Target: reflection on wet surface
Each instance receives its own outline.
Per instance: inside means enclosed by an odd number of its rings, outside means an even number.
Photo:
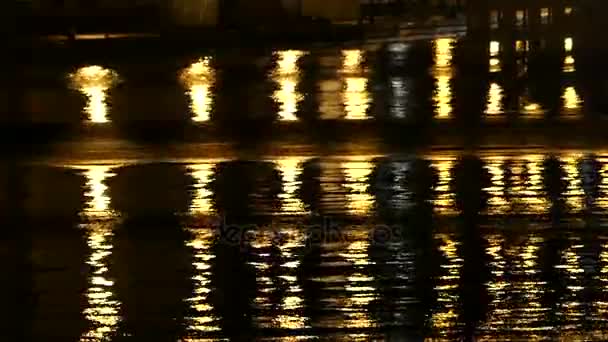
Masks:
[[[302,96],[297,89],[301,76],[301,72],[298,65],[300,58],[304,55],[304,51],[290,50],[285,51],[278,51],[276,54],[277,57],[276,68],[273,72],[273,78],[278,85],[279,89],[274,94],[274,100],[280,103],[279,116],[279,120],[284,121],[293,121],[297,120],[296,114],[298,110],[298,103],[302,100]]]
[[[118,80],[118,76],[116,72],[112,70],[104,68],[100,66],[93,65],[80,68],[75,73],[68,75],[71,81],[73,86],[84,94],[87,98],[87,102],[83,111],[87,114],[87,121],[95,123],[105,123],[109,121],[108,116],[108,111],[107,92]]]
[[[433,41],[434,49],[434,59],[435,65],[433,68],[433,75],[435,79],[435,89],[433,95],[433,101],[435,108],[435,117],[439,119],[450,119],[452,112],[452,89],[451,82],[453,77],[452,62],[453,54],[452,52],[455,39],[451,38],[440,38]]]
[[[192,120],[196,122],[204,122],[209,120],[211,108],[213,104],[212,90],[213,90],[215,75],[212,67],[210,58],[201,58],[182,71],[180,76],[183,83],[187,89],[190,100],[190,108],[193,115]]]
[[[147,119],[148,113],[131,112],[136,108],[166,108],[150,117],[173,120],[184,111],[190,111],[189,121],[219,125],[237,118],[250,119],[277,118],[265,121],[269,126],[275,121],[301,123],[309,119],[349,121],[354,124],[360,120],[378,121],[388,117],[403,122],[422,122],[430,120],[450,124],[456,119],[469,123],[478,111],[483,121],[504,123],[521,118],[536,121],[553,117],[579,120],[590,119],[597,108],[589,106],[601,92],[597,84],[577,71],[577,46],[573,37],[564,36],[561,54],[534,54],[531,40],[516,40],[510,48],[506,42],[492,40],[485,43],[485,53],[471,57],[467,41],[459,37],[439,37],[428,40],[344,48],[279,49],[264,51],[215,52],[196,58],[178,58],[175,62],[180,68],[168,66],[116,64],[111,69],[96,65],[85,66],[69,74],[69,84],[62,89],[52,84],[53,89],[47,89],[47,78],[66,77],[58,70],[50,69],[31,79],[33,88],[59,93],[53,101],[71,101],[70,87],[84,94],[85,102],[80,109],[88,122],[105,123]],[[128,90],[144,78],[149,78],[149,88],[142,88],[129,97],[129,105],[112,106],[114,99],[120,97],[121,104],[125,101],[123,88],[112,91],[119,82]],[[65,113],[45,112],[47,121],[62,121],[72,108]],[[51,105],[46,98],[40,98],[29,111]],[[489,70],[469,72],[470,65],[489,65]],[[485,98],[485,106],[478,106],[475,102],[477,98]],[[561,84],[561,91],[555,91],[555,84]],[[182,103],[188,103],[189,109],[182,108]],[[247,109],[238,105],[249,105]]]
[[[274,338],[291,336],[310,337],[329,335],[389,338],[398,327],[405,335],[452,339],[469,335],[484,339],[531,339],[547,337],[603,336],[608,324],[605,283],[607,237],[601,230],[608,205],[608,156],[600,152],[558,151],[554,153],[487,150],[477,155],[446,151],[410,155],[286,156],[250,160],[210,159],[172,163],[81,164],[56,166],[30,165],[33,175],[43,176],[35,169],[44,168],[51,177],[61,177],[62,190],[81,194],[79,202],[54,203],[59,209],[51,214],[41,208],[50,188],[32,177],[29,191],[39,204],[29,206],[28,217],[48,224],[29,231],[34,237],[52,230],[60,241],[73,230],[87,247],[68,249],[63,267],[76,267],[75,259],[85,266],[83,294],[61,291],[53,294],[70,306],[70,296],[82,296],[81,324],[70,324],[65,336],[80,335],[82,340],[97,340],[130,334],[145,336],[142,328],[153,322],[175,339],[238,338],[252,334]],[[73,278],[53,277],[45,288],[53,291]],[[49,337],[50,322],[35,321],[37,335]],[[50,269],[33,268],[31,277],[44,280]],[[156,247],[172,261],[169,267],[152,254]],[[76,207],[80,215],[60,217],[55,212],[69,213]],[[126,291],[142,291],[137,300],[130,299]],[[36,246],[36,254],[46,254],[49,246]],[[170,309],[157,311],[156,301]],[[155,292],[157,297],[140,297]],[[146,257],[137,257],[139,248]]]
[[[70,66],[33,66],[25,72],[31,84],[19,118],[37,123],[96,123],[61,141],[54,140],[34,152],[0,164],[9,181],[0,183],[7,228],[13,226],[20,244],[2,243],[22,265],[23,308],[22,322],[36,339],[96,341],[125,339],[174,341],[239,340],[295,341],[324,338],[337,341],[398,340],[603,340],[608,330],[608,235],[602,231],[608,211],[608,157],[600,138],[561,146],[561,133],[576,127],[575,133],[602,126],[604,84],[590,77],[579,47],[585,42],[570,32],[558,32],[550,43],[559,51],[548,51],[530,37],[516,37],[513,42],[491,34],[480,40],[455,35],[372,44],[352,42],[344,46],[301,46],[296,49],[218,49],[156,62],[108,61]],[[541,20],[550,20],[552,13],[541,9]]]

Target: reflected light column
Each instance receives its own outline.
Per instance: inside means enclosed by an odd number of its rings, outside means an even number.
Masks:
[[[370,95],[367,89],[368,80],[363,66],[364,50],[344,50],[342,53],[342,68],[340,71],[344,78],[343,100],[346,114],[345,118],[349,120],[362,120],[367,118],[367,112],[370,102]]]
[[[369,266],[373,263],[369,257],[370,239],[369,232],[365,229],[360,229],[360,227],[352,227],[349,233],[349,241],[345,251],[339,254],[345,261],[351,265],[354,271],[346,280],[344,288],[349,295],[342,306],[347,319],[344,323],[344,328],[369,328],[374,325],[368,314],[368,305],[377,298],[377,291],[373,274],[369,271]]]
[[[209,120],[211,111],[213,104],[212,90],[215,82],[215,71],[211,65],[211,58],[206,57],[200,59],[186,68],[181,73],[180,78],[184,85],[188,90],[188,94],[190,98],[190,108],[194,116],[192,120],[196,122],[205,122]]]
[[[489,70],[491,73],[500,72],[501,70],[500,51],[501,49],[500,42],[496,41],[491,41],[489,44],[489,57],[490,55],[489,64]]]
[[[354,215],[365,215],[372,209],[374,200],[372,195],[368,191],[370,175],[373,169],[373,164],[365,158],[366,159],[349,161],[342,164],[342,168],[345,174],[345,186],[348,190],[347,197],[349,212]]]
[[[582,100],[580,98],[574,86],[568,86],[564,88],[562,97],[564,113],[567,118],[572,119],[577,119],[581,117],[581,113],[580,109]]]
[[[488,92],[488,96],[485,114],[489,119],[500,117],[504,114],[503,105],[504,90],[498,83],[494,82],[490,84]]]
[[[306,213],[305,207],[302,201],[297,195],[297,191],[300,185],[297,178],[302,171],[302,165],[307,159],[303,157],[288,157],[288,158],[277,160],[276,163],[282,176],[283,192],[279,195],[282,205],[282,213],[287,215],[302,214]]]
[[[486,190],[490,196],[488,200],[489,212],[492,215],[499,215],[507,213],[509,205],[506,199],[505,188],[505,179],[502,166],[504,162],[504,158],[500,156],[492,156],[484,159],[484,164],[486,168],[491,176],[491,185]]]
[[[209,162],[205,163],[190,165],[189,169],[193,178],[195,179],[194,196],[190,209],[190,213],[193,215],[206,215],[212,213],[211,198],[212,193],[208,189],[208,184],[210,183],[215,163]]]
[[[490,333],[504,328],[507,324],[503,318],[505,310],[503,309],[505,300],[508,296],[506,291],[509,285],[505,278],[505,269],[507,263],[503,255],[504,251],[502,246],[504,245],[504,238],[499,234],[493,234],[485,237],[487,242],[486,253],[488,260],[487,264],[491,274],[491,278],[486,285],[487,291],[491,299],[488,304],[488,310],[487,319],[481,325],[480,330]]]
[[[288,50],[284,51],[279,51],[275,53],[278,59],[276,67],[272,73],[273,80],[278,84],[279,89],[274,92],[273,97],[280,105],[279,117],[280,121],[297,121],[297,116],[298,104],[302,99],[303,96],[297,90],[297,86],[300,80],[302,72],[297,64],[300,58],[306,54],[304,51],[294,50]]]
[[[304,302],[302,290],[296,276],[298,268],[301,264],[298,250],[305,247],[305,241],[306,237],[304,232],[296,226],[291,227],[283,227],[280,233],[282,242],[278,245],[281,255],[281,259],[285,261],[281,266],[282,273],[279,277],[286,282],[286,293],[283,299],[280,306],[281,313],[274,318],[274,325],[281,329],[288,329],[292,330],[309,328],[310,324],[309,319],[302,314],[304,306]]]
[[[452,107],[451,103],[452,99],[452,89],[450,84],[453,76],[452,63],[452,52],[455,39],[453,38],[440,38],[433,41],[435,64],[432,71],[435,81],[435,89],[433,95],[433,103],[435,107],[435,117],[439,119],[447,119],[451,118],[452,112]]]
[[[438,173],[438,182],[435,190],[436,194],[435,198],[433,200],[433,209],[439,214],[451,215],[456,213],[456,206],[453,194],[450,189],[450,185],[452,177],[452,172],[454,165],[454,160],[450,158],[442,158],[440,159],[432,160],[431,165]]]
[[[585,207],[585,195],[579,171],[578,164],[583,155],[575,153],[570,153],[562,157],[567,185],[564,195],[570,213],[578,213],[583,211]]]
[[[558,311],[558,315],[563,317],[566,325],[576,329],[581,328],[586,316],[586,312],[583,301],[583,296],[585,272],[581,262],[582,257],[581,253],[584,247],[579,236],[569,236],[570,246],[562,252],[560,264],[553,267],[563,271],[563,277],[566,288],[564,296],[560,298],[557,304]]]
[[[116,72],[112,70],[104,68],[100,66],[93,65],[80,68],[74,73],[69,75],[72,86],[78,90],[87,97],[87,103],[84,109],[88,116],[88,121],[95,123],[106,123],[109,121],[108,117],[107,91],[119,81],[118,76]]]
[[[189,229],[192,238],[187,242],[187,246],[191,248],[193,252],[193,258],[194,274],[192,278],[194,287],[192,296],[185,300],[189,303],[190,313],[185,319],[187,325],[186,328],[189,333],[202,333],[220,330],[219,323],[219,318],[212,313],[213,308],[208,297],[211,292],[210,282],[211,284],[211,265],[212,261],[215,257],[211,250],[212,243],[216,237],[213,229],[208,227],[204,227],[200,229]]]
[[[597,205],[604,211],[608,211],[608,156],[604,155],[600,155],[597,159],[601,166],[600,173],[600,177],[599,192],[598,197],[596,201]],[[608,257],[608,249],[606,253]]]
[[[599,255],[599,261],[600,269],[598,279],[601,285],[600,289],[602,296],[600,297],[604,300],[595,300],[592,306],[599,320],[603,322],[608,321],[608,301],[605,299],[608,298],[608,243],[604,237],[603,241]]]
[[[445,263],[441,265],[442,275],[437,278],[437,285],[434,289],[437,295],[438,307],[436,311],[431,314],[431,323],[436,332],[444,336],[449,335],[454,332],[457,327],[458,319],[459,315],[457,309],[459,299],[458,290],[463,260],[458,254],[458,248],[459,242],[454,241],[453,236],[446,234],[438,234],[434,237],[440,244],[438,248],[445,259]]]
[[[90,323],[90,328],[81,336],[81,341],[104,340],[111,338],[116,331],[121,318],[119,314],[121,303],[114,296],[113,290],[114,282],[107,275],[109,269],[108,260],[113,251],[114,220],[102,221],[104,219],[113,218],[113,214],[109,209],[110,199],[107,194],[107,187],[104,183],[110,177],[115,176],[112,172],[112,166],[101,165],[81,166],[87,181],[86,186],[87,190],[85,194],[87,199],[86,208],[83,213],[86,217],[95,221],[83,225],[86,233],[87,243],[91,252],[87,261],[90,268],[89,286],[86,292],[87,303],[83,313],[86,318]]]

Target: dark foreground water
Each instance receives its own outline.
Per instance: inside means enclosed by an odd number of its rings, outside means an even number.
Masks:
[[[564,37],[564,51],[512,60],[499,56],[495,43],[487,42],[489,54],[472,60],[464,42],[456,36],[397,43],[299,49],[212,51],[168,59],[149,56],[116,59],[78,55],[64,61],[50,60],[21,67],[22,80],[1,87],[0,225],[4,229],[0,241],[0,320],[2,341],[101,341],[105,340],[186,341],[245,340],[292,341],[312,339],[353,341],[526,340],[603,341],[608,330],[608,233],[604,232],[608,210],[608,159],[602,70],[580,62],[572,37]]]

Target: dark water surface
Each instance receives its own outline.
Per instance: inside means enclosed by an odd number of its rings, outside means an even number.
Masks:
[[[586,73],[567,39],[563,53],[535,56],[516,64],[491,55],[475,61],[457,36],[399,43],[268,51],[220,51],[171,59],[65,61],[24,67],[22,82],[2,89],[3,139],[30,143],[24,133],[36,133],[28,153],[7,153],[0,161],[0,206],[4,235],[0,242],[2,329],[3,340],[66,341],[140,340],[145,341],[196,341],[237,340],[295,341],[312,339],[354,341],[381,340],[407,341],[494,340],[605,340],[608,329],[608,233],[604,232],[608,210],[608,156],[603,115],[603,82]]]
[[[517,151],[492,151],[483,153],[435,152],[413,155],[284,156],[258,160],[210,159],[179,163],[133,161],[108,164],[43,165],[2,165],[7,182],[3,186],[6,227],[19,227],[2,246],[5,260],[24,265],[2,283],[27,285],[6,312],[17,312],[25,329],[37,339],[83,340],[130,336],[150,340],[263,337],[273,341],[315,338],[367,340],[372,337],[402,339],[477,337],[482,340],[493,339],[563,338],[600,339],[608,325],[607,282],[608,236],[603,232],[608,205],[608,157],[605,153]]]

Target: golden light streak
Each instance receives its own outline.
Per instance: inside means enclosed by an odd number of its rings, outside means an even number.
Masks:
[[[192,119],[195,122],[205,122],[209,120],[211,111],[213,104],[212,89],[215,82],[215,72],[211,65],[211,57],[206,57],[198,60],[182,71],[180,77],[181,81],[188,90],[187,94],[190,96],[190,108],[194,116]]]
[[[567,55],[564,59],[563,67],[563,71],[568,73],[573,72],[576,70],[575,65],[575,60],[573,56],[571,55]]]
[[[297,195],[297,191],[300,185],[300,184],[297,178],[302,170],[302,164],[306,161],[306,157],[290,157],[277,160],[276,163],[282,176],[283,191],[279,196],[281,200],[282,206],[281,212],[285,214],[301,214],[306,212],[304,204]]]
[[[193,259],[192,264],[194,268],[194,273],[192,277],[193,287],[193,291],[191,296],[185,300],[189,304],[191,314],[185,318],[186,326],[186,330],[193,333],[216,331],[220,330],[219,323],[219,318],[213,314],[213,309],[209,295],[211,292],[211,264],[215,256],[211,251],[211,247],[215,238],[214,230],[210,228],[202,228],[200,229],[190,229],[191,239],[185,244],[193,251]]]
[[[112,253],[113,247],[113,233],[114,221],[94,221],[83,225],[90,253],[86,263],[90,267],[89,274],[89,286],[85,293],[87,303],[83,311],[84,316],[90,322],[90,328],[81,335],[81,341],[100,340],[105,340],[111,337],[116,330],[121,319],[119,315],[121,304],[114,296],[113,287],[115,282],[108,276],[109,268],[108,259]],[[83,214],[91,218],[98,218],[112,216],[109,208],[110,200],[105,183],[107,179],[114,175],[111,170],[116,166],[102,165],[91,165],[89,166],[79,166],[75,168],[82,170],[86,179],[85,191],[86,203]]]
[[[194,191],[194,197],[190,207],[190,214],[200,214],[204,215],[212,213],[212,207],[211,200],[212,192],[207,188],[212,178],[215,164],[210,162],[211,163],[205,163],[190,165],[189,168],[192,176],[195,180]]]
[[[441,38],[434,40],[434,47],[435,63],[436,67],[441,68],[446,68],[451,66],[452,58],[452,51],[455,40],[454,38]]]
[[[438,182],[435,189],[436,195],[433,201],[433,209],[439,214],[451,215],[456,213],[454,195],[450,189],[450,185],[452,177],[452,170],[454,166],[454,159],[441,159],[433,160],[431,163],[431,167],[435,168],[438,173]]]
[[[490,56],[493,57],[497,57],[500,51],[500,43],[497,41],[491,41],[489,44],[489,48]]]
[[[445,336],[452,332],[457,326],[459,316],[457,312],[458,292],[458,285],[463,261],[458,254],[458,247],[459,243],[453,240],[451,235],[444,234],[438,234],[434,237],[439,243],[438,248],[446,262],[441,265],[442,271],[437,280],[437,285],[434,289],[437,297],[438,307],[432,312],[430,320],[432,327],[441,335]]]
[[[573,49],[573,38],[569,37],[568,37],[564,39],[564,50],[567,52],[571,52]]]
[[[306,54],[305,52],[297,50],[276,51],[277,60],[277,64],[272,73],[273,80],[278,84],[279,89],[274,92],[273,97],[280,105],[279,116],[279,121],[294,121],[298,120],[296,115],[298,108],[298,104],[304,96],[297,91],[297,85],[301,77],[301,71],[298,65],[299,59]]]
[[[452,99],[452,90],[450,84],[451,76],[446,75],[436,77],[436,89],[433,98],[436,106],[435,111],[436,117],[440,119],[446,119],[450,118],[452,111],[451,101]]]
[[[115,71],[95,65],[80,68],[74,73],[69,75],[72,85],[87,97],[87,103],[84,110],[88,115],[88,121],[95,123],[106,123],[109,121],[108,116],[107,91],[118,82],[118,76]]]
[[[362,71],[362,64],[364,59],[363,50],[357,49],[353,50],[342,50],[342,68],[341,73],[357,73]]]
[[[585,195],[582,186],[581,176],[579,171],[578,164],[583,155],[575,153],[568,153],[562,157],[565,174],[565,180],[567,183],[567,187],[564,194],[569,211],[575,213],[581,212],[585,206]]]
[[[350,120],[362,120],[367,118],[367,111],[369,107],[370,99],[370,95],[367,89],[368,78],[364,73],[363,63],[364,57],[363,50],[344,50],[342,53],[342,67],[340,71],[344,78],[344,83],[342,97],[344,103],[345,115],[345,119]]]
[[[485,113],[491,117],[495,117],[497,115],[504,113],[502,104],[503,98],[503,89],[498,83],[493,82],[490,85],[488,92],[488,98]]]
[[[566,115],[571,118],[576,118],[580,117],[580,111],[579,111],[582,102],[576,91],[576,90],[573,86],[565,87],[563,95],[562,94],[563,105]]]
[[[367,111],[369,107],[370,100],[370,96],[367,90],[367,83],[368,81],[366,77],[346,77],[345,82],[345,89],[343,94],[346,114],[345,119],[352,120],[363,120],[367,118]]]
[[[107,179],[115,175],[111,170],[116,166],[102,165],[90,165],[88,166],[79,166],[78,168],[82,170],[86,179],[86,186],[85,197],[87,198],[84,213],[86,216],[93,217],[109,216],[113,213],[109,210],[110,198],[107,192],[108,188],[105,182]]]
[[[452,50],[455,39],[451,38],[440,38],[433,41],[435,66],[433,68],[433,74],[435,78],[435,88],[432,99],[435,109],[435,117],[439,119],[447,119],[451,118],[452,112],[452,107],[451,103],[452,99],[452,94],[451,81],[453,76],[452,63]]]
[[[491,73],[500,72],[501,70],[501,64],[499,59],[497,58],[490,58],[489,63],[489,68]]]

